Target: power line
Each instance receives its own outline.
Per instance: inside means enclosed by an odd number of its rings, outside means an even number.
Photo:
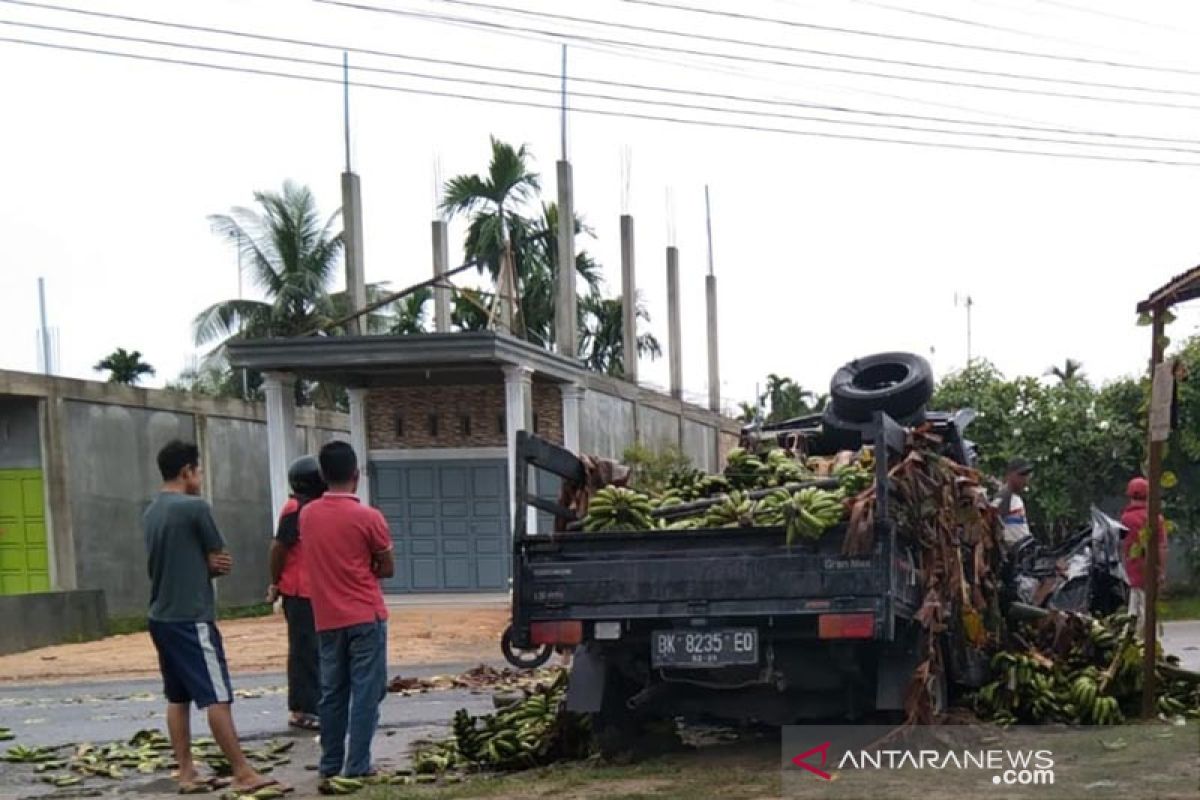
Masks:
[[[691,111],[793,120],[816,123],[954,136],[1130,150],[1179,152],[1200,155],[1200,149],[1157,144],[1130,144],[1122,142],[1081,141],[1021,134],[984,131],[968,131],[881,122],[839,119],[815,115],[787,113],[725,107],[582,91],[574,91],[573,97],[611,102],[674,108]],[[33,29],[46,32],[61,33],[225,55],[263,59],[312,66],[337,68],[344,65],[337,62],[149,38],[0,19],[0,24]],[[360,65],[350,67],[358,71],[435,81],[546,94],[558,96],[560,90],[504,82]]]
[[[1059,0],[1034,0],[1038,2],[1047,5],[1080,13],[1123,22],[1135,24],[1194,37],[1195,33],[1173,26],[1126,16]]]
[[[256,39],[281,43],[332,49],[340,51],[435,63],[452,63],[439,59],[425,58],[341,44],[334,44],[179,23],[22,0],[0,0],[9,4],[86,16],[167,27],[177,29]],[[1039,120],[946,102],[914,97],[855,86],[835,85],[838,90],[886,98],[919,105],[950,109],[999,119],[1014,120],[1043,128],[1047,131],[1084,135],[1108,136],[1117,135],[1140,139],[1189,143],[1185,140],[1129,134],[1084,131],[1077,128],[1052,128]],[[704,54],[684,60],[666,58],[655,52],[639,51],[631,52],[620,47],[576,40],[574,46],[583,50],[665,64],[744,78],[749,76],[745,70],[732,65],[723,66],[706,62]],[[500,34],[527,41],[545,41],[545,36],[508,30]],[[464,65],[472,68],[505,71],[521,74],[529,71],[486,65]],[[436,21],[445,24],[473,28],[469,21],[457,22],[457,18],[447,18]],[[577,78],[582,81],[603,84],[626,85],[619,82]],[[886,112],[849,110],[845,113],[881,114]],[[962,119],[961,124],[997,125]],[[786,102],[774,100],[761,100],[765,103]],[[903,117],[911,116],[898,113],[894,116]],[[775,78],[767,78],[778,83],[782,82]],[[693,93],[688,90],[677,89],[682,92]],[[935,116],[929,121],[940,121]]]
[[[949,124],[1119,139],[1131,139],[1179,144],[1200,144],[1199,140],[1038,125],[1011,124],[856,108],[845,106],[733,94],[603,79],[572,75],[572,82],[776,106],[805,108],[851,114]],[[102,12],[23,0],[0,0],[2,3],[180,30],[322,49],[491,72],[504,73],[557,81],[562,77],[555,73],[407,54],[353,46],[348,44],[323,42]],[[185,44],[14,21],[4,21],[11,25],[148,43],[181,47]],[[219,52],[265,58],[272,56],[256,52],[238,51],[194,45],[195,49],[212,49]],[[391,74],[436,79],[441,77],[394,70]],[[328,62],[307,62],[328,67]],[[388,72],[364,67],[355,67],[371,71]]]
[[[1076,159],[1095,161],[1193,167],[1200,167],[1200,162],[1073,152],[1060,152],[947,142],[943,142],[774,127],[741,123],[705,120],[576,106],[571,107],[573,112],[608,117],[672,123],[731,130],[760,132],[851,141],[882,143],[942,149]],[[0,37],[0,42],[71,52],[111,56],[141,61],[211,69],[233,73],[282,78],[343,86],[340,79],[254,68],[147,55],[6,37]],[[426,96],[558,111],[557,104],[390,85],[351,81],[352,86]]]
[[[1188,69],[1141,63],[1109,60],[950,41],[804,22],[793,20],[665,2],[661,0],[618,0],[625,3],[766,23],[850,35],[994,53],[999,54],[1087,64],[1108,67],[1188,75],[1200,75],[1200,70]]]
[[[1095,49],[1095,45],[1075,40],[1035,32],[1019,28],[1014,28],[974,19],[892,4],[875,0],[846,0],[849,2],[894,12],[983,29],[1075,46]]]
[[[1054,91],[1027,87],[1015,87],[857,69],[684,48],[658,43],[650,44],[533,27],[520,27],[492,21],[459,17],[444,14],[376,6],[349,0],[316,0],[316,2],[359,10],[443,22],[456,23],[488,29],[513,32],[534,32],[559,40],[597,42],[652,51],[666,51],[708,58],[877,78],[934,85],[986,90],[1008,93],[1151,107],[1191,110],[1200,110],[1198,105]],[[697,34],[688,34],[606,21],[592,20],[546,13],[538,13],[517,9],[514,13],[584,22],[602,26],[625,28],[691,38],[710,39],[715,38]],[[808,51],[837,57],[876,61],[888,60],[818,51]],[[910,62],[911,66],[972,72],[968,68],[936,67]],[[1198,94],[1182,90],[1160,90],[1143,88],[1137,90],[1167,93]],[[744,41],[747,45],[763,47],[783,47]],[[1012,78],[1038,80],[1044,79],[1012,74]],[[462,0],[442,0],[442,2],[469,4]],[[1131,89],[1133,87],[1111,85],[1115,88]],[[722,40],[729,42],[741,42],[745,40]]]

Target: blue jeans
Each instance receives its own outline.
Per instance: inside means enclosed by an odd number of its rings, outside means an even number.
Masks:
[[[386,694],[387,674],[387,622],[378,621],[319,633],[321,662],[320,675],[322,692],[319,707],[322,755],[319,768],[320,776],[327,777],[342,774],[349,777],[366,775],[372,770],[371,745],[379,720],[379,706]],[[349,733],[349,756],[346,747],[347,729]]]

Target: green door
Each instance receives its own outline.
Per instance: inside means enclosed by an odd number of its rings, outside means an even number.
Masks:
[[[0,595],[50,591],[46,530],[43,497],[43,478],[41,470],[11,469],[0,471]]]

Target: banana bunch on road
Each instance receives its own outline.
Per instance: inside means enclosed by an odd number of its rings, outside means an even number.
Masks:
[[[622,487],[607,486],[599,490],[589,501],[588,512],[583,522],[583,529],[588,532],[605,531],[644,531],[655,527],[651,515],[653,508],[650,498],[646,495],[631,489]]]
[[[790,503],[783,506],[787,543],[791,544],[798,538],[814,540],[820,538],[825,531],[837,525],[842,521],[845,511],[844,502],[838,494],[812,487],[808,487],[797,492],[791,497]]]
[[[975,692],[974,707],[980,716],[1000,724],[1058,722],[1073,724],[1113,725],[1124,721],[1127,713],[1141,706],[1143,644],[1135,638],[1131,620],[1127,615],[1113,615],[1100,621],[1069,615],[1065,627],[1052,629],[1054,645],[1043,639],[1042,646],[1064,653],[1054,660],[1025,651],[1007,650],[998,652],[990,662],[994,679]],[[1200,685],[1180,678],[1159,666],[1157,707],[1161,716],[1200,718]],[[1057,649],[1060,637],[1075,640]],[[1035,641],[1033,632],[1026,630],[1026,641]],[[1169,655],[1165,660],[1167,665],[1178,662]]]
[[[318,787],[319,794],[340,796],[353,794],[362,790],[368,785],[364,778],[352,778],[337,776],[333,776],[322,780]],[[283,791],[275,790],[277,794],[271,796],[284,797]],[[250,797],[262,798],[260,794],[256,793]]]
[[[551,683],[536,686],[521,699],[502,708],[495,713],[476,717],[463,710],[457,712],[452,722],[452,738],[418,750],[414,755],[414,768],[418,775],[439,775],[457,769],[515,770],[550,762],[563,754],[571,754],[572,744],[587,740],[584,718],[566,712],[564,706],[567,672],[563,669]]]
[[[15,735],[12,730],[4,726],[0,726],[0,742],[5,741],[10,741],[15,739]]]

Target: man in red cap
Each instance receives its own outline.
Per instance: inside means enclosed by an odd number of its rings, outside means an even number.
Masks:
[[[1142,537],[1148,526],[1148,507],[1149,484],[1145,478],[1135,477],[1128,482],[1127,489],[1128,503],[1121,515],[1121,524],[1129,530],[1123,541],[1122,550],[1124,564],[1131,589],[1129,600],[1129,612],[1138,618],[1139,633],[1144,625],[1145,604],[1144,579],[1146,549],[1150,544],[1148,535]],[[1167,548],[1164,518],[1160,514],[1157,522],[1158,572],[1159,588],[1164,584]]]

